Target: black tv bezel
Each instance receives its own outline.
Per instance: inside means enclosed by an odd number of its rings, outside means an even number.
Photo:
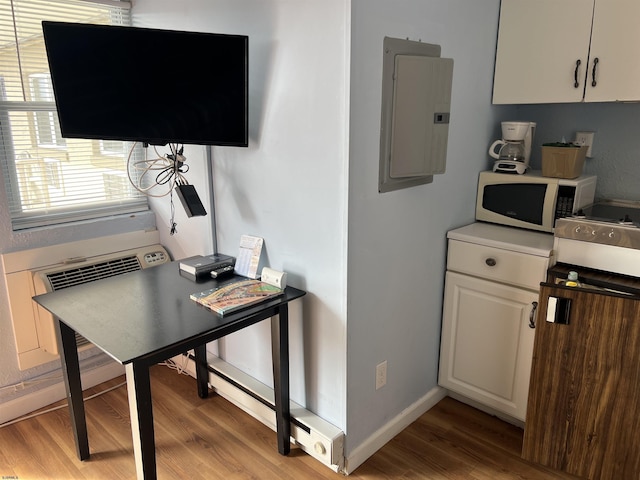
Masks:
[[[198,32],[161,29],[130,26],[77,23],[50,21],[43,21],[42,26],[54,93],[58,107],[58,115],[63,138],[72,138],[96,140],[112,140],[136,142],[151,145],[184,144],[215,146],[226,146],[247,147],[249,142],[249,44],[249,39],[248,35]],[[218,138],[214,135],[205,137],[199,136],[191,137],[186,135],[174,136],[161,136],[143,135],[136,132],[131,134],[109,132],[105,134],[91,134],[74,131],[68,131],[65,118],[65,106],[61,106],[58,102],[57,71],[58,66],[53,64],[49,55],[49,48],[47,44],[47,31],[51,25],[53,29],[58,27],[82,29],[97,29],[105,31],[111,31],[115,33],[130,30],[134,30],[138,33],[150,32],[154,35],[183,35],[191,37],[204,36],[211,38],[216,37],[236,38],[244,40],[244,83],[243,88],[244,96],[243,115],[244,119],[243,134],[236,140],[229,141]]]

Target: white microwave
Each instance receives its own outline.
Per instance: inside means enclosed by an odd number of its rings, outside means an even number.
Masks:
[[[597,176],[583,175],[574,179],[543,177],[539,171],[531,171],[522,175],[518,175],[486,171],[479,174],[476,208],[476,220],[498,224],[546,232],[553,232],[556,219],[570,216],[582,208],[594,202]]]

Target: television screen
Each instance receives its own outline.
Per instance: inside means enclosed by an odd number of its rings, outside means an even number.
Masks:
[[[43,31],[59,118],[63,137],[78,138],[139,141],[153,145],[163,145],[169,143],[211,145],[248,146],[248,36],[237,35],[185,32],[154,29],[44,21]]]

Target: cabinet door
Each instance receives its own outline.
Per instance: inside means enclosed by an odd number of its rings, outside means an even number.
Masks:
[[[522,421],[525,415],[534,336],[534,330],[529,327],[530,316],[538,299],[537,293],[448,271],[446,275],[439,381],[441,386]]]
[[[632,101],[640,99],[640,57],[636,54],[640,46],[640,30],[638,26],[640,19],[640,2],[636,0],[597,0],[595,5],[590,57],[585,98],[586,102],[611,101]],[[596,59],[595,72],[595,86],[591,86],[594,79],[594,63]]]
[[[526,425],[524,435],[523,458],[590,479],[640,479],[640,356],[640,301],[633,298],[590,292],[586,290],[545,285],[541,290],[539,320],[537,324]],[[545,320],[550,297],[569,299],[568,324],[550,323]]]
[[[594,0],[502,0],[494,77],[493,104],[549,103],[581,102],[583,98],[592,22]]]

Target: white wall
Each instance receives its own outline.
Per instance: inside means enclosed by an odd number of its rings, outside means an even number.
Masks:
[[[488,167],[486,152],[502,110],[490,107],[499,0],[472,2],[461,0],[414,0],[401,2],[386,0],[352,0],[349,214],[347,385],[347,452],[352,452],[388,422],[425,396],[437,383],[440,331],[447,230],[473,221],[477,173]],[[384,194],[377,193],[381,99],[382,47],[384,35],[442,45],[442,56],[454,59],[452,103],[446,174],[435,176],[432,184]],[[388,361],[387,386],[375,391],[375,366],[384,360]]]
[[[171,196],[167,195],[162,197],[150,198],[150,204],[156,215],[157,227],[159,231],[161,244],[168,250],[173,259],[179,259],[195,255],[205,255],[213,252],[213,229],[211,225],[212,215],[209,180],[209,171],[206,162],[206,147],[194,145],[184,145],[184,153],[189,169],[185,176],[189,183],[194,186],[207,213],[207,216],[188,217],[182,204],[177,195],[173,193],[174,219],[176,230],[174,234],[171,233]],[[170,152],[169,146],[157,147],[158,153],[164,156]]]
[[[138,0],[133,4],[134,25],[210,32],[245,34],[250,36],[250,144],[248,148],[213,147],[213,168],[219,252],[236,255],[242,233],[264,237],[269,266],[289,272],[288,282],[309,292],[300,304],[291,307],[291,397],[340,428],[345,428],[346,262],[347,178],[348,3],[341,0],[318,1],[248,0],[237,1],[207,0],[172,1]],[[220,353],[228,361],[267,384],[272,382],[268,323],[264,322],[248,331],[235,334],[219,342]],[[208,235],[205,227],[191,228],[190,221],[178,219],[178,235],[163,240],[171,250],[189,255],[200,253],[190,246],[192,239]],[[160,207],[158,225],[166,224],[166,207]],[[187,161],[195,163],[205,160],[190,153]],[[208,61],[204,51],[201,59]]]

